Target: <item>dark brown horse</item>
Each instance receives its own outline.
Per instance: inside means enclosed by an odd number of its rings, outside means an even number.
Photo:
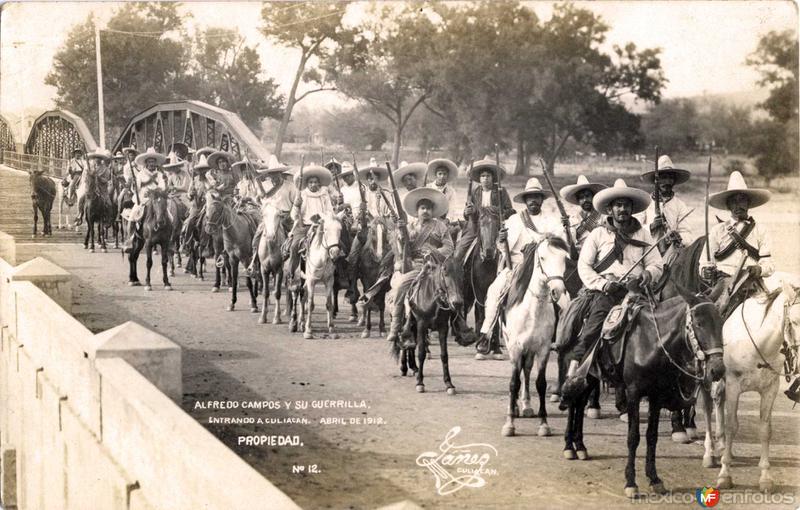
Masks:
[[[609,349],[598,347],[596,355],[602,376],[617,386],[624,385],[628,424],[628,456],[625,474],[626,480],[625,495],[632,498],[638,495],[635,474],[636,451],[640,440],[639,422],[641,400],[646,397],[649,403],[646,438],[647,444],[645,471],[654,492],[662,495],[666,490],[656,471],[656,450],[660,411],[663,407],[672,410],[685,408],[692,401],[695,387],[703,381],[716,381],[723,377],[725,369],[722,360],[722,319],[713,303],[677,287],[680,295],[659,303],[646,305],[633,320],[621,362],[617,363]],[[570,403],[565,441],[565,456],[573,459],[576,449],[581,459],[589,458],[583,441],[582,420],[587,393],[586,387],[567,384],[564,388],[564,398]]]
[[[489,209],[482,209],[477,222],[478,235],[476,244],[468,258],[465,264],[464,278],[462,284],[464,303],[465,317],[474,306],[475,330],[479,332],[484,322],[486,297],[489,287],[497,275],[499,257],[496,243],[501,224],[499,214]],[[498,358],[502,357],[502,351],[500,345],[499,329],[496,325],[493,331],[488,351]],[[484,359],[484,355],[480,353],[476,355],[476,359]]]
[[[352,271],[354,276],[353,291],[355,299],[359,298],[357,284],[360,280],[364,293],[376,283],[381,273],[383,256],[391,253],[390,235],[394,235],[386,227],[385,223],[379,219],[374,219],[369,225],[366,233],[362,234],[364,239],[357,257],[349,257],[348,261],[353,265]],[[361,335],[362,339],[371,337],[372,321],[372,312],[376,310],[379,314],[379,335],[385,335],[385,298],[388,286],[383,290],[376,293],[367,306],[364,306],[360,313],[358,325],[364,328]],[[383,230],[379,237],[379,228]],[[381,256],[377,255],[381,250]]]
[[[83,172],[82,179],[86,179],[86,193],[83,199],[83,215],[86,222],[86,233],[83,247],[93,253],[95,249],[95,226],[97,231],[98,242],[103,252],[107,252],[105,232],[106,231],[105,224],[111,220],[111,203],[107,187],[101,185],[97,177],[95,170],[89,168]]]
[[[135,224],[131,227],[137,229],[129,259],[130,268],[129,285],[134,286],[141,286],[137,274],[137,263],[140,252],[144,249],[147,257],[146,267],[147,271],[145,286],[145,290],[152,291],[151,280],[151,270],[153,263],[153,248],[158,245],[161,256],[161,263],[164,287],[168,291],[172,290],[168,277],[167,265],[170,258],[172,249],[173,223],[171,219],[177,214],[165,191],[159,188],[152,188],[144,191],[144,196],[148,199],[140,227]]]
[[[51,215],[52,208],[56,193],[56,186],[52,179],[44,175],[40,172],[35,171],[29,174],[31,189],[31,195],[34,219],[32,236],[36,237],[38,228],[38,215],[40,211],[42,215],[43,225],[42,235],[48,236],[52,236]]]

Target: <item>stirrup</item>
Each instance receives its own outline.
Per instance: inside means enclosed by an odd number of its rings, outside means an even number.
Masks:
[[[224,267],[225,264],[223,255],[219,255],[215,262],[215,267],[220,269]]]

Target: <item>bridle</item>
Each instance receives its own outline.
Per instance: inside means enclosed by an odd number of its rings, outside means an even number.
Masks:
[[[323,248],[325,248],[330,258],[334,258],[333,257],[330,252],[333,248],[337,248],[341,249],[339,242],[331,245],[326,244],[324,232],[325,232],[324,225],[324,220],[320,219],[318,223],[314,226],[315,230],[312,239],[318,235],[320,236],[320,243]]]
[[[791,302],[786,300],[783,306],[783,337],[782,350],[786,351],[785,355],[787,362],[790,358],[786,354],[798,348],[791,323],[790,314],[790,309],[799,302],[797,293]],[[773,372],[779,376],[784,376],[788,380],[792,374],[788,371],[782,373],[774,368],[767,360],[757,345],[746,322],[744,314],[744,302],[740,305],[742,322],[748,335],[749,340],[763,362],[757,365],[758,368],[766,368]],[[750,297],[747,294],[745,301]]]
[[[225,220],[229,215],[225,213],[227,213],[224,202],[220,199],[215,199],[211,205],[216,205],[218,202],[221,212],[217,215],[213,216],[210,214],[206,214],[206,223],[215,229],[220,228],[223,230],[227,230],[232,226],[232,222],[229,218],[227,226],[224,224]],[[219,221],[214,221],[213,217],[219,217]]]
[[[535,250],[535,254],[536,260],[535,262],[538,266],[540,271],[545,277],[545,285],[547,285],[552,281],[559,281],[565,282],[564,275],[548,275],[544,268],[541,260],[541,256],[539,250],[543,242],[546,242],[546,238],[545,240],[539,242],[539,243]],[[553,297],[552,293],[548,292],[549,297],[551,302],[555,303],[558,301]]]

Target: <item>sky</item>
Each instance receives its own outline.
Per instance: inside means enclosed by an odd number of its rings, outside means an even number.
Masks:
[[[758,73],[744,63],[746,58],[756,47],[759,36],[771,30],[797,29],[798,17],[795,3],[788,1],[622,1],[574,2],[578,6],[596,11],[610,26],[606,46],[634,42],[639,48],[662,47],[662,66],[669,81],[664,91],[665,98],[757,90]],[[105,24],[118,4],[111,2],[11,2],[3,5],[0,21],[0,113],[13,115],[22,110],[42,112],[53,107],[55,89],[43,84],[54,56],[72,26],[83,21],[92,13]],[[210,26],[237,27],[251,45],[257,45],[265,73],[276,80],[284,93],[289,90],[298,58],[295,52],[271,45],[259,32],[261,2],[184,2],[184,10],[192,16],[186,24],[197,29]],[[308,97],[320,106],[335,105],[343,100],[337,94],[324,92]],[[552,15],[552,2],[527,2],[544,21]],[[347,17],[355,24],[368,3],[352,6]]]

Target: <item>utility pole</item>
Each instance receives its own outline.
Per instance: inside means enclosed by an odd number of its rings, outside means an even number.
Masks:
[[[99,120],[99,127],[100,147],[105,148],[104,108],[102,77],[102,67],[100,41],[100,31],[99,26],[95,23],[95,37],[96,59],[97,81],[98,108]]]

